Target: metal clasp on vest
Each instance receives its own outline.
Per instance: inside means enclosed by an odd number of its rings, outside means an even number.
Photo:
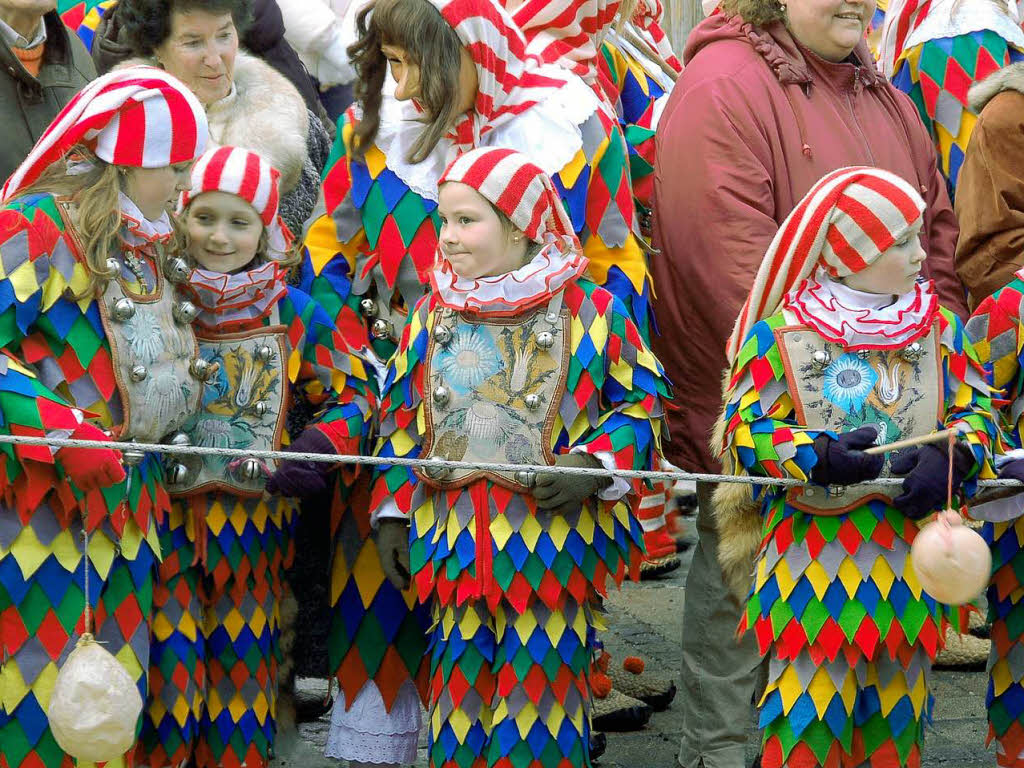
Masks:
[[[198,308],[191,302],[186,300],[182,300],[174,305],[172,309],[172,315],[175,321],[182,325],[188,325],[198,316],[199,312]]]
[[[909,363],[914,363],[921,359],[924,353],[924,347],[918,342],[912,342],[900,352],[901,357]]]
[[[813,369],[816,373],[821,374],[825,371],[832,362],[832,354],[827,350],[818,350],[813,353],[811,359],[811,364]]]
[[[513,477],[516,482],[528,488],[532,488],[535,486],[537,478],[537,472],[530,470],[522,470],[514,472]]]
[[[126,322],[136,315],[136,307],[134,302],[130,299],[126,297],[122,297],[113,302],[111,309],[111,313],[114,319],[119,322]]]
[[[138,450],[128,449],[122,451],[122,462],[126,467],[135,466],[141,463],[145,458],[145,453]],[[135,442],[133,439],[131,442]]]

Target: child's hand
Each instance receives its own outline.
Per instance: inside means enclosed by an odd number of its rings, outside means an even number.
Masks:
[[[919,520],[945,504],[947,497],[947,487],[949,471],[949,458],[947,449],[933,444],[908,449],[900,453],[891,463],[891,469],[894,475],[906,475],[902,487],[903,493],[893,500],[893,506],[912,519]],[[954,495],[975,464],[974,454],[965,446],[957,444],[954,451],[952,488]]]
[[[55,455],[55,459],[63,468],[68,478],[82,491],[90,491],[110,486],[125,480],[126,474],[122,464],[120,451],[103,448],[92,448],[67,446],[58,450]],[[87,422],[82,422],[69,437],[76,439],[109,442],[110,438],[104,431]]]
[[[818,459],[811,471],[811,480],[822,485],[848,485],[874,479],[878,477],[884,465],[884,456],[880,454],[873,455],[864,453],[865,449],[874,445],[878,431],[872,426],[864,426],[852,431],[840,434],[837,440],[825,435],[820,435],[814,441],[813,446]]]
[[[539,473],[533,490],[533,494],[539,508],[551,510],[561,514],[567,514],[578,510],[584,500],[594,495],[610,483],[610,478],[593,475],[566,474],[555,472]],[[574,467],[601,468],[601,462],[592,455],[584,453],[573,453],[556,456],[554,467]]]
[[[296,497],[308,497],[324,492],[327,488],[327,478],[334,465],[327,462],[317,462],[306,460],[281,460],[274,474],[268,479],[265,488],[268,493]],[[315,427],[311,427],[304,430],[295,441],[285,449],[290,452],[303,453],[334,454],[335,449],[329,438],[320,430]]]
[[[410,586],[410,563],[408,537],[408,531],[409,527],[405,520],[396,518],[384,518],[379,520],[377,535],[377,548],[381,566],[387,579],[395,588],[403,591]]]

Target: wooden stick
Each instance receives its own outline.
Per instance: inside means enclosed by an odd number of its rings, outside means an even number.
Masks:
[[[864,450],[864,453],[875,455],[894,451],[913,446],[943,441],[947,439],[950,434],[958,434],[960,430],[954,429],[946,429],[940,431],[917,437],[913,437],[887,444],[878,446],[874,446]]]

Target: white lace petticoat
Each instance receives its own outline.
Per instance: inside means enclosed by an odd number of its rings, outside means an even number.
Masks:
[[[422,722],[420,698],[413,683],[408,679],[400,689],[390,713],[386,711],[381,694],[373,681],[368,681],[359,692],[350,708],[346,711],[344,693],[339,692],[333,707],[325,753],[327,757],[370,763],[408,765],[415,762],[420,729]]]

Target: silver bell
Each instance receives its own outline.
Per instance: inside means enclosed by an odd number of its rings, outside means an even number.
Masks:
[[[371,332],[374,338],[379,339],[384,339],[389,337],[391,333],[391,323],[382,319],[378,319],[373,322],[371,329]]]
[[[827,350],[818,350],[813,353],[811,361],[813,367],[816,372],[821,373],[832,363],[832,358],[831,353]]]
[[[182,283],[188,279],[190,272],[188,265],[182,258],[174,258],[167,261],[165,271],[167,278],[174,283]]]
[[[528,488],[532,488],[536,484],[537,474],[535,471],[529,470],[521,470],[515,472],[513,476],[516,482]]]
[[[114,277],[120,276],[122,269],[122,264],[115,258],[111,257],[106,259],[105,265],[106,267],[106,271]]]
[[[911,363],[917,362],[924,355],[924,347],[918,342],[913,342],[901,351],[901,355],[905,360]]]
[[[140,382],[146,379],[148,375],[148,370],[144,365],[138,364],[131,368],[130,373],[130,378],[135,382]]]
[[[268,404],[264,401],[256,401],[252,406],[252,411],[257,417],[261,418],[265,416],[269,409]]]
[[[547,331],[544,331],[537,334],[536,341],[538,347],[545,350],[550,349],[554,343],[554,337],[552,333]]]
[[[136,307],[134,302],[130,299],[126,297],[122,297],[114,302],[112,308],[112,314],[115,320],[121,322],[125,322],[133,317],[136,312]]]
[[[451,342],[453,335],[451,330],[447,326],[441,325],[436,328],[434,332],[434,338],[436,342],[442,346],[446,346]]]
[[[539,395],[535,394],[529,394],[524,398],[526,406],[529,410],[535,410],[539,407],[541,403],[541,399]]]
[[[273,349],[268,345],[261,345],[256,350],[255,355],[257,359],[263,362],[270,362],[273,358]]]
[[[432,397],[433,401],[437,406],[442,407],[447,405],[450,399],[450,395],[448,389],[443,386],[439,386],[433,390]]]
[[[165,474],[168,483],[172,485],[180,485],[186,482],[189,474],[188,467],[181,463],[174,463],[168,467]]]
[[[244,460],[238,467],[236,471],[240,479],[250,482],[259,479],[262,475],[262,467],[259,461],[252,458]]]
[[[377,314],[376,303],[373,299],[365,298],[360,301],[360,309],[364,317],[373,317]]]
[[[178,431],[167,440],[167,444],[180,448],[192,445],[191,440],[185,432]]]
[[[172,314],[176,322],[183,325],[188,325],[198,316],[199,312],[198,308],[190,301],[184,300],[175,304],[172,310]]]
[[[211,375],[211,366],[209,362],[202,358],[195,358],[190,365],[190,373],[197,379],[205,382]]]

